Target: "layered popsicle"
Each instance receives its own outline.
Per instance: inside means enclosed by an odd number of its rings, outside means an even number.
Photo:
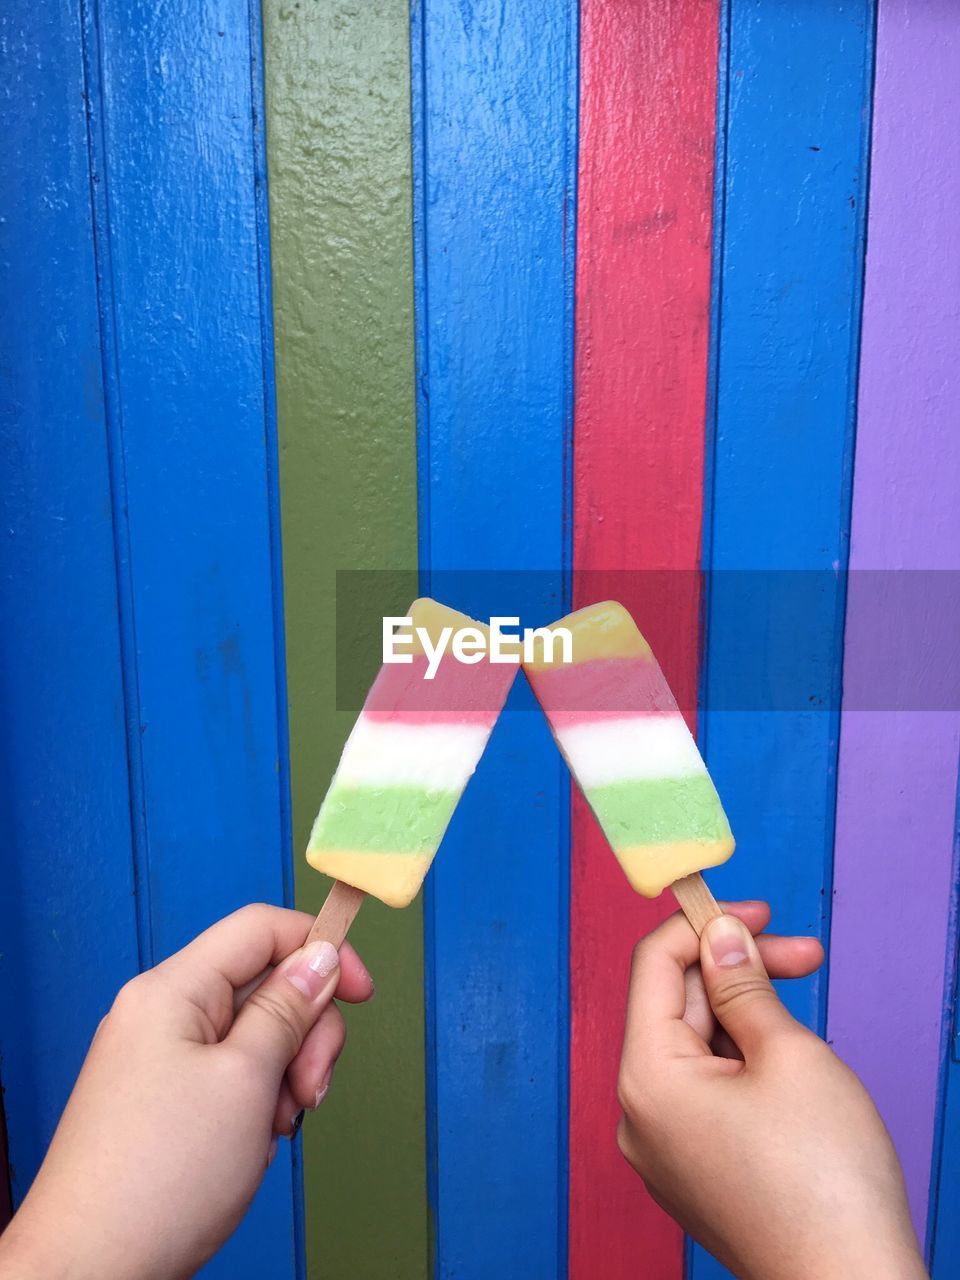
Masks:
[[[727,860],[735,845],[720,799],[660,667],[628,611],[617,602],[608,601],[583,608],[552,625],[569,631],[572,638],[570,662],[547,661],[542,646],[533,661],[523,663],[526,673],[562,753],[635,891],[652,898],[677,880]]]
[[[305,856],[314,868],[396,907],[406,906],[417,894],[463,791],[475,769],[518,670],[516,665],[491,663],[486,655],[476,663],[462,662],[447,648],[429,679],[431,665],[421,636],[425,634],[434,653],[444,628],[475,628],[488,636],[485,626],[432,600],[420,598],[407,611],[414,629],[412,644],[403,649],[413,660],[404,664],[384,664],[371,687],[313,827]]]

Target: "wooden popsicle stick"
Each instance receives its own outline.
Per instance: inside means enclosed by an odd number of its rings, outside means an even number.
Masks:
[[[698,871],[678,880],[671,885],[671,889],[685,915],[699,937],[709,921],[723,914],[717,902]]]
[[[304,945],[317,941],[329,941],[339,950],[366,896],[365,892],[338,880],[333,885],[312,927]]]
[[[307,943],[322,940],[330,941],[337,949],[341,946],[365,898],[365,893],[341,881],[335,881],[307,939]],[[722,914],[721,909],[704,881],[700,873],[693,873],[674,882],[671,888],[682,910],[699,936],[708,922]]]

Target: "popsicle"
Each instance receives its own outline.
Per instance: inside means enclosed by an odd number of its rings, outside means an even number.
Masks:
[[[445,627],[456,633],[469,626],[488,638],[487,627],[431,599],[417,599],[407,612],[413,627],[412,643],[399,650],[413,659],[405,664],[384,664],[371,687],[314,824],[305,855],[311,866],[337,880],[309,937],[340,945],[367,892],[393,907],[407,906],[418,892],[465,787],[475,769],[518,670],[518,664],[491,663],[486,655],[473,664],[459,660],[447,647],[429,679],[430,663],[421,635],[425,635],[434,654]]]
[[[656,897],[669,885],[698,932],[719,910],[698,872],[726,861],[734,850],[734,840],[718,794],[659,665],[629,612],[619,602],[605,601],[574,612],[551,626],[569,630],[572,640],[568,662],[548,661],[542,643],[524,669],[561,751],[633,888],[643,896]]]

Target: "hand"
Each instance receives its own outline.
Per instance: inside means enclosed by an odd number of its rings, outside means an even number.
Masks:
[[[675,914],[635,948],[620,1080],[623,1115],[618,1136],[622,1152],[644,1180],[655,1200],[742,1280],[909,1280],[926,1275],[910,1220],[901,1169],[888,1134],[864,1087],[823,1041],[790,1017],[766,976],[793,977],[811,973],[823,959],[815,939],[753,936],[767,924],[770,910],[760,902],[727,906],[728,914],[708,924],[701,943],[683,917]]]
[[[322,1100],[345,1039],[345,1025],[332,997],[358,1003],[373,995],[373,983],[355,952],[345,943],[339,954],[328,942],[302,947],[313,920],[302,913],[262,905],[247,907],[213,926],[182,951],[126,985],[101,1024],[35,1184],[0,1242],[0,1280],[103,1280],[171,1280],[192,1275],[236,1229],[261,1181],[278,1135],[291,1135],[302,1108],[313,1108]]]

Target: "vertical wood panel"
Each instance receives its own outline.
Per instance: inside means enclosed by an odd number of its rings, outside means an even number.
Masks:
[[[845,698],[840,750],[835,891],[829,994],[829,1038],[872,1091],[904,1164],[915,1222],[922,1235],[925,1226],[940,1058],[943,975],[952,885],[960,708],[927,699],[916,681],[941,666],[943,652],[956,648],[957,594],[951,609],[950,576],[910,571],[960,568],[960,384],[956,356],[960,343],[960,150],[960,10],[945,1],[879,0],[868,237],[844,677]]]
[[[871,0],[797,0],[730,0],[728,95],[723,183],[724,240],[719,249],[716,416],[706,557],[709,579],[702,727],[707,758],[738,841],[737,853],[713,875],[714,890],[726,897],[769,897],[775,930],[826,935],[829,926],[843,608],[862,270],[866,151],[872,65],[873,10]],[[823,1031],[825,982],[822,974],[783,989],[789,1008],[808,1025]],[[726,1273],[705,1252],[694,1248],[690,1268],[697,1280]]]
[[[581,74],[577,274],[576,389],[574,441],[574,604],[578,607],[610,596],[624,602],[653,646],[689,721],[695,728],[699,640],[699,577],[704,464],[719,5],[716,0],[584,0],[581,15]],[[632,892],[579,792],[574,798],[571,902],[570,1273],[572,1280],[592,1280],[600,1257],[607,1280],[680,1276],[683,1251],[682,1232],[651,1200],[616,1148],[616,1080],[631,950],[635,941],[677,906],[670,894],[650,903]]]
[[[250,900],[284,901],[289,886],[286,744],[282,739],[282,659],[274,546],[277,531],[270,319],[264,305],[265,227],[262,202],[259,15],[243,0],[208,0],[188,11],[143,0],[122,8],[94,4],[87,10],[92,154],[97,173],[93,191],[100,272],[106,396],[114,467],[115,522],[132,781],[131,810],[141,907],[141,955],[151,961],[171,953],[220,916]],[[288,1154],[272,1166],[250,1216],[204,1274],[297,1275],[293,1167]]]
[[[0,259],[0,344],[3,348],[0,491],[4,534],[0,542],[0,839],[3,889],[0,893],[0,1049],[14,1202],[21,1201],[41,1161],[90,1039],[119,985],[137,971],[138,952],[110,486],[84,93],[82,28],[76,6],[14,3],[0,15],[8,114],[0,139],[0,180],[8,194]]]
[[[329,884],[301,860],[309,829],[356,711],[337,707],[336,576],[337,570],[409,570],[358,577],[349,604],[374,616],[403,612],[416,581],[417,536],[412,284],[409,6],[402,0],[376,5],[330,0],[298,6],[267,0],[265,22],[271,215],[277,338],[279,417],[297,899],[302,908],[317,911]],[[425,1277],[428,1267],[424,1105],[422,912],[420,902],[398,912],[370,900],[351,933],[377,981],[378,999],[368,1008],[346,1010],[349,1044],[328,1098],[304,1127],[308,1274],[378,1280],[385,1276]]]
[[[259,25],[247,4],[226,0],[182,12],[140,3],[119,12],[94,3],[15,13],[9,40],[22,76],[23,115],[10,141],[17,174],[16,236],[5,260],[7,297],[21,309],[11,330],[14,418],[5,425],[15,459],[5,511],[15,532],[3,578],[16,628],[4,628],[4,671],[12,681],[4,726],[10,804],[3,807],[14,868],[5,876],[3,950],[19,968],[8,984],[19,1012],[0,1018],[16,1047],[3,1061],[18,1195],[30,1178],[90,1036],[116,989],[137,967],[169,953],[222,913],[256,897],[283,900],[286,865],[285,745],[280,739],[278,637],[269,316],[263,310],[265,252],[259,135]],[[205,1274],[297,1275],[293,1166],[279,1159],[242,1230]]]
[[[0,1105],[0,1233],[9,1222],[12,1212],[9,1173],[9,1161],[5,1119],[2,1105]]]
[[[955,1273],[960,1251],[960,1095],[960,1017],[957,1010],[960,997],[960,939],[958,935],[958,908],[960,904],[960,777],[958,777],[957,798],[954,837],[954,880],[949,927],[948,961],[941,1042],[942,1062],[940,1091],[926,1244],[933,1280],[948,1280]]]
[[[565,515],[572,325],[576,5],[544,0],[514,6],[498,0],[423,0],[414,7],[414,118],[417,173],[417,281],[421,531],[425,586],[474,615],[519,613],[529,625],[557,618],[567,604]],[[563,1272],[566,1254],[566,1144],[567,788],[562,764],[527,688],[519,683],[458,809],[430,878],[426,908],[435,1274],[465,1280],[501,1275],[554,1276]],[[475,579],[469,570],[494,571]]]

